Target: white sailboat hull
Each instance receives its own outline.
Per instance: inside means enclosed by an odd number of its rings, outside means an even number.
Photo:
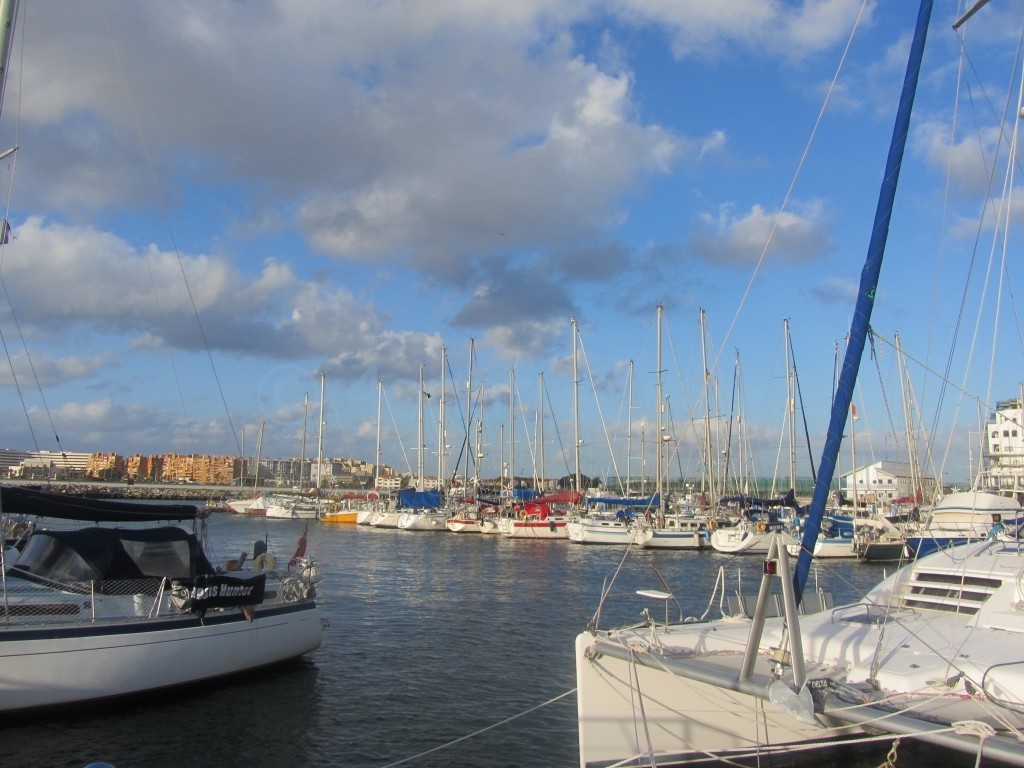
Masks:
[[[251,622],[238,610],[219,615],[154,618],[140,630],[139,623],[116,621],[5,630],[0,649],[0,711],[8,712],[77,703],[163,689],[229,675],[293,658],[318,648],[322,631],[318,608],[312,603],[273,609],[254,608]]]
[[[454,533],[481,533],[481,521],[470,518],[449,518],[445,523],[445,527],[450,531]]]
[[[773,532],[767,531],[760,531],[755,528],[744,526],[736,527],[720,527],[713,531],[710,538],[711,545],[716,551],[729,554],[767,554]]]
[[[371,518],[370,525],[374,527],[385,528],[397,528],[399,519],[402,513],[397,511],[390,510],[386,511],[379,511]]]
[[[414,531],[446,531],[445,522],[447,518],[447,514],[443,512],[428,512],[418,511],[416,512],[406,512],[400,515],[397,521],[396,527],[400,529]]]
[[[636,543],[644,532],[638,525],[610,519],[592,518],[571,521],[566,526],[566,536],[571,542],[585,544],[626,545]]]
[[[566,539],[568,520],[549,518],[545,520],[521,520],[506,518],[499,523],[502,535],[507,538],[522,539]]]

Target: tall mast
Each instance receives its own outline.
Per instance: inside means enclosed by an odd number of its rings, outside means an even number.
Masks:
[[[539,475],[539,482],[537,490],[545,493],[546,485],[545,450],[544,431],[545,404],[544,401],[545,390],[544,383],[544,371],[539,372],[539,380],[540,402],[538,428],[538,447],[540,468]]]
[[[423,364],[421,363],[419,367],[418,410],[418,426],[417,449],[418,456],[417,471],[417,491],[424,491],[424,455],[425,451],[424,434],[424,406],[423,402],[424,394]]]
[[[446,440],[446,416],[445,409],[446,403],[445,392],[446,388],[445,383],[447,356],[446,345],[441,346],[441,367],[438,430],[438,462],[437,477],[439,488],[446,478],[446,461],[445,456],[447,447]]]
[[[18,6],[18,0],[1,0],[0,5],[0,106],[3,102],[9,69],[11,52],[13,47],[12,43]]]
[[[256,457],[256,463],[254,477],[254,496],[258,494],[258,484],[259,470],[261,461],[262,443],[265,422],[261,421],[258,435]]]
[[[381,413],[382,393],[383,387],[382,380],[378,378],[377,417],[376,440],[375,462],[374,491],[379,490],[380,486],[381,450]]]
[[[630,496],[632,485],[631,463],[632,425],[633,401],[634,365],[634,361],[630,359],[628,370],[628,397],[627,420],[627,440],[626,463],[626,496]]]
[[[665,508],[663,488],[663,449],[666,438],[664,431],[663,416],[664,404],[662,388],[662,325],[663,307],[659,304],[657,308],[657,353],[656,357],[657,379],[656,389],[657,397],[657,446],[656,469],[656,491],[658,498],[658,517],[659,525],[664,525],[665,519]]]
[[[792,351],[789,321],[787,317],[784,322],[787,376],[787,418],[789,438],[790,489],[796,490],[796,450],[795,437],[796,431],[795,413],[796,409],[795,378],[794,369],[792,365]]]
[[[470,470],[470,463],[471,453],[469,449],[469,435],[471,434],[473,405],[473,371],[475,344],[475,341],[471,336],[470,343],[468,369],[466,408],[466,419],[465,424],[467,445],[466,446],[466,459],[465,472],[463,478],[463,488],[468,490]]]
[[[579,380],[578,373],[577,344],[578,328],[577,321],[575,317],[571,318],[572,335],[573,392],[574,433],[575,489],[576,493],[582,493],[581,484],[580,454],[581,444],[579,429],[579,407],[578,388]]]
[[[514,407],[515,401],[515,368],[510,369],[509,388],[509,484],[510,490],[513,500],[515,499],[515,411]]]
[[[323,465],[322,460],[324,413],[325,373],[323,371],[321,377],[320,407],[319,416],[318,446],[317,473],[317,478],[316,487],[319,492],[322,484],[322,475]]]
[[[914,435],[912,413],[908,384],[909,372],[906,367],[899,335],[897,332],[894,338],[897,355],[901,390],[908,455],[910,482],[910,494],[916,504],[922,489],[916,439]]]
[[[707,367],[707,356],[705,338],[705,310],[700,307],[699,314],[701,337],[702,363],[704,386],[705,412],[704,435],[705,470],[709,495],[713,505],[716,497],[714,481],[714,475],[712,451],[711,419],[710,398],[711,394],[710,385],[710,373]]]
[[[484,392],[483,386],[481,386],[480,400],[480,412],[477,423],[476,434],[476,440],[474,470],[474,493],[479,496],[479,482],[480,466],[484,456],[482,449],[482,424],[484,400],[483,396]]]
[[[304,418],[303,422],[301,446],[299,474],[299,483],[300,489],[304,487],[303,481],[304,475],[305,455],[309,403],[308,400],[308,392],[304,394]]]
[[[847,347],[832,408],[825,444],[793,579],[796,599],[800,600],[808,575],[839,453],[868,332],[905,148],[932,8],[932,0],[922,0],[919,12],[885,170],[883,174],[877,207],[850,330],[850,342]]]

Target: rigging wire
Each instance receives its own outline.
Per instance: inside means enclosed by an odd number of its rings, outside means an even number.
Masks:
[[[19,79],[17,117],[15,121],[15,147],[5,153],[12,157],[5,207],[5,213],[2,224],[2,237],[0,237],[0,283],[28,365],[58,449],[62,456],[65,456],[37,370],[3,276],[4,257],[10,234],[9,224],[17,162],[17,149],[20,144],[20,135],[24,70],[25,30],[27,23],[27,13],[21,24],[15,26],[21,36],[20,55],[23,63],[19,68]],[[11,373],[13,383],[17,392],[27,424],[33,446],[38,451],[40,447],[33,427],[21,384],[18,379],[13,358],[6,339],[0,328],[0,337]],[[0,87],[6,88],[6,78],[1,78]],[[9,62],[3,62],[4,67],[8,66]]]
[[[234,424],[206,331],[202,321],[192,288],[185,269],[183,257],[177,244],[175,234],[168,215],[165,194],[153,171],[154,165],[139,119],[138,106],[128,82],[127,75],[110,24],[110,13],[104,15],[105,24],[114,58],[127,96],[129,111],[141,153],[145,160],[152,188],[160,204],[160,212],[167,230],[170,243],[178,266],[193,315],[225,413],[229,428],[239,454],[241,454],[240,440]],[[185,402],[184,394],[175,374],[181,400]],[[145,260],[149,265],[150,259],[148,253]],[[190,422],[186,413],[186,423]]]
[[[837,87],[839,76],[842,71],[867,6],[867,0],[863,0],[855,21],[807,141],[802,152],[793,176],[778,210],[772,220],[768,235],[728,328],[722,340],[719,351],[709,369],[716,370],[721,353],[725,348],[755,283],[756,279],[765,260],[783,215],[795,190],[797,183],[823,120],[826,110]]]

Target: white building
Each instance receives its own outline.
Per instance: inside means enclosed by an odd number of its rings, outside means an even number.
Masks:
[[[980,483],[981,487],[997,489],[1006,492],[1024,493],[1024,408],[1022,408],[1022,398],[1018,398],[997,403],[996,410],[986,425],[984,446],[985,450],[984,465],[985,469]]]
[[[858,505],[877,503],[891,503],[898,500],[910,501],[914,499],[910,462],[878,461],[871,465],[859,468],[852,472],[845,473],[840,476],[840,489],[849,501],[857,500]],[[926,501],[934,497],[936,490],[935,478],[923,477],[919,479],[921,488],[921,500]]]
[[[29,477],[39,479],[45,479],[67,477],[85,477],[92,454],[88,453],[68,452],[32,451],[17,465],[11,466],[8,471],[11,477]]]

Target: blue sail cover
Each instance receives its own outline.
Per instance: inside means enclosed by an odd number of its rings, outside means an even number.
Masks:
[[[519,501],[527,502],[536,500],[541,495],[540,492],[535,489],[527,488],[517,488],[512,491],[513,498]]]
[[[734,496],[724,497],[720,499],[720,504],[738,504],[741,508],[752,507],[789,507],[797,510],[799,506],[795,499],[795,493],[791,488],[785,496],[770,499],[750,496]]]
[[[437,490],[418,491],[413,488],[406,488],[400,490],[398,494],[398,507],[414,509],[423,508],[439,508],[443,502],[443,495],[441,491]]]
[[[618,506],[639,507],[646,508],[659,506],[659,497],[657,493],[652,496],[646,497],[586,497],[586,503],[589,507],[598,504],[603,504],[611,506]]]

